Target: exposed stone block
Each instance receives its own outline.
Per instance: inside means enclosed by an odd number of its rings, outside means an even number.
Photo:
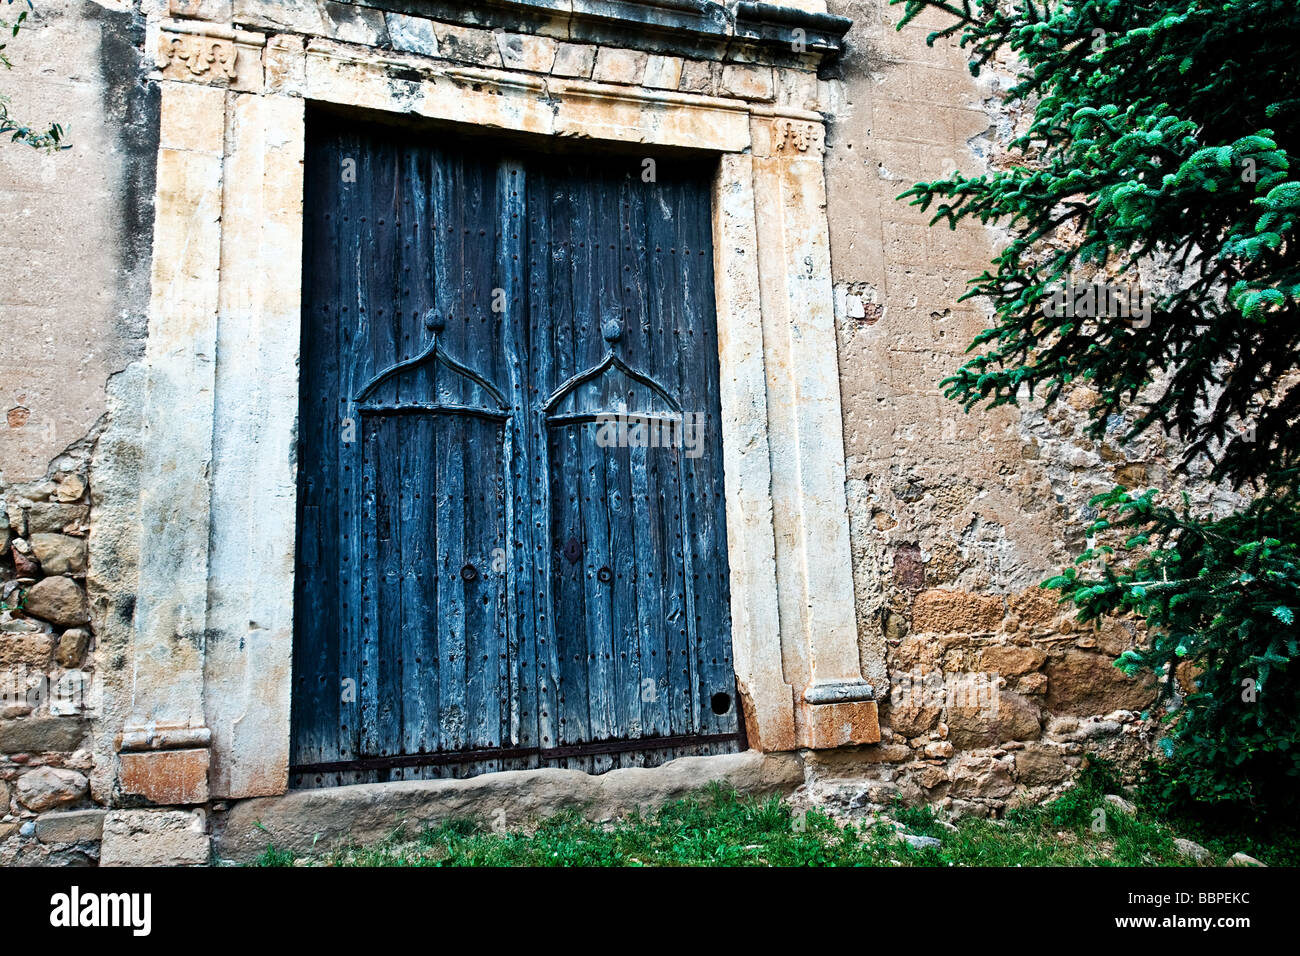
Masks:
[[[227,22],[231,19],[232,11],[232,0],[168,0],[168,10],[171,16],[210,21],[215,22]]]
[[[910,669],[922,666],[927,668],[938,663],[942,659],[944,647],[941,643],[932,639],[923,637],[908,637],[903,639],[892,655],[892,662],[896,669]],[[898,614],[890,617],[897,618]]]
[[[209,842],[203,815],[197,812],[166,810],[116,810],[108,813],[104,821],[100,857],[100,866],[193,866],[207,864],[209,857]]]
[[[1052,785],[1060,782],[1068,776],[1070,768],[1065,764],[1063,754],[1058,748],[1045,744],[1030,744],[1014,755],[1015,771],[1020,783],[1026,786]]]
[[[1046,674],[1035,672],[1020,677],[1015,683],[1015,688],[1018,693],[1029,695],[1040,695],[1046,693],[1048,681]]]
[[[324,16],[329,25],[328,35],[345,42],[377,46],[387,44],[388,38],[384,13],[374,8],[339,2],[327,2],[322,5]]]
[[[802,729],[801,746],[818,749],[874,743],[880,740],[877,703],[873,701],[849,701],[821,704],[805,704],[803,709],[804,723]]]
[[[765,101],[773,99],[773,79],[771,67],[746,66],[730,64],[723,68],[721,80],[721,91],[726,94],[745,99]]]
[[[90,638],[89,632],[82,628],[70,628],[60,636],[56,645],[55,656],[57,663],[64,667],[73,668],[79,666],[85,655],[89,646]]]
[[[943,766],[928,763],[924,763],[917,766],[913,774],[913,778],[919,786],[927,790],[931,790],[944,784],[948,783],[948,776]]]
[[[1107,656],[1079,650],[1068,650],[1058,657],[1049,658],[1046,668],[1048,678],[1047,703],[1052,711],[1081,715],[1106,714],[1116,710],[1142,711],[1155,699],[1156,687],[1150,674],[1131,679],[1113,665],[1113,659]]]
[[[717,91],[719,68],[715,61],[685,60],[679,86],[680,91],[712,95]]]
[[[556,57],[556,41],[547,37],[523,34],[497,33],[496,37],[499,54],[505,68],[532,72],[549,73],[554,65]]]
[[[60,534],[44,533],[36,533],[31,536],[30,542],[33,553],[40,562],[43,572],[48,575],[59,575],[76,574],[86,571],[86,543],[84,538]]]
[[[998,630],[1001,626],[1004,615],[1001,597],[977,595],[966,592],[940,589],[931,589],[918,594],[913,605],[912,622],[912,632],[945,633],[984,633]]]
[[[936,706],[923,706],[918,703],[902,703],[888,707],[887,724],[896,733],[906,737],[916,737],[928,732],[937,724],[943,708]]]
[[[106,811],[99,809],[68,811],[46,813],[37,818],[35,825],[35,835],[41,842],[49,844],[61,844],[81,842],[98,841],[101,837]]]
[[[683,58],[666,56],[653,55],[648,58],[643,81],[643,85],[651,88],[676,90],[680,84],[683,68]]]
[[[406,781],[357,787],[291,791],[282,795],[240,801],[232,805],[214,832],[214,842],[220,858],[244,861],[255,859],[272,841],[279,848],[307,852],[384,839],[401,825],[414,833],[423,825],[499,811],[509,825],[524,823],[570,808],[589,820],[601,820],[681,798],[716,780],[757,797],[775,793],[788,794],[805,782],[802,763],[797,754],[749,751],[734,754],[678,758],[655,768],[618,768],[598,775],[556,768],[490,773],[469,778]]]
[[[6,632],[0,634],[0,666],[5,668],[22,667],[43,671],[49,667],[55,642],[54,634],[43,632],[30,632],[18,633]]]
[[[286,95],[302,96],[305,89],[305,50],[303,38],[285,34],[269,37],[263,53],[266,87],[268,92]]]
[[[563,77],[590,78],[593,72],[597,47],[589,45],[559,42],[552,71],[554,75]]]
[[[1210,851],[1204,847],[1188,839],[1175,837],[1172,842],[1176,851],[1179,855],[1199,863],[1204,862],[1210,858]]]
[[[1048,654],[1040,648],[1012,646],[987,647],[980,653],[980,666],[985,671],[1009,677],[1022,675],[1039,669],[1046,660]]]
[[[233,17],[243,24],[274,28],[287,28],[297,33],[304,34],[325,35],[328,31],[328,26],[322,11],[322,5],[315,0],[278,0],[274,4],[259,0],[232,0]]]
[[[448,59],[480,65],[501,66],[501,58],[494,35],[491,31],[462,27],[435,22],[434,29],[440,55]]]
[[[1011,774],[1011,757],[996,759],[992,757],[965,754],[960,757],[951,772],[952,785],[950,792],[953,797],[1001,798],[1009,795],[1016,789]]]
[[[208,776],[210,752],[206,747],[176,750],[125,752],[120,754],[120,784],[124,792],[142,796],[154,803],[162,805],[182,805],[204,803],[209,799]]]
[[[428,19],[390,12],[385,15],[390,42],[395,49],[430,56],[437,56],[439,52],[438,43],[432,22]]]
[[[64,575],[43,578],[27,591],[24,611],[30,615],[50,622],[61,627],[70,627],[87,623],[89,618],[86,594],[79,584]]]
[[[86,725],[82,719],[67,717],[27,717],[14,720],[0,720],[0,753],[67,753],[77,749],[85,735]]]
[[[776,71],[776,98],[778,103],[800,109],[815,109],[819,106],[818,97],[819,93],[817,76],[815,72],[798,70],[780,69]]]
[[[39,533],[62,533],[68,530],[83,530],[89,527],[89,506],[82,504],[47,502],[32,503],[26,510],[26,534],[33,535]]]
[[[75,802],[86,794],[88,787],[87,777],[77,771],[61,768],[42,766],[26,772],[18,779],[16,789],[18,801],[28,809],[38,812]]]
[[[601,82],[625,84],[639,84],[642,80],[648,60],[647,54],[633,51],[603,47],[598,51],[594,72],[594,79]]]
[[[1042,732],[1039,708],[1022,696],[1011,691],[1001,690],[997,697],[996,707],[980,703],[962,704],[948,707],[946,717],[950,738],[958,749],[972,749],[990,746],[1008,741],[1037,739]]]
[[[1008,614],[1016,617],[1021,628],[1048,628],[1063,609],[1051,592],[1047,592],[1040,588],[1036,588],[1017,594],[1007,595]]]

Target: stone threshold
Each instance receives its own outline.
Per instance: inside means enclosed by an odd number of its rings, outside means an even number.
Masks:
[[[803,762],[797,753],[767,753],[751,750],[735,754],[681,757],[653,768],[620,768],[596,775],[556,768],[488,773],[465,779],[443,779],[364,784],[289,792],[283,795],[231,802],[223,812],[214,808],[210,816],[213,856],[219,862],[246,863],[255,859],[269,846],[302,853],[380,842],[402,828],[413,838],[425,827],[458,818],[477,818],[489,825],[511,827],[525,825],[564,810],[579,811],[587,820],[602,821],[679,799],[716,781],[752,796],[791,793],[804,782]]]

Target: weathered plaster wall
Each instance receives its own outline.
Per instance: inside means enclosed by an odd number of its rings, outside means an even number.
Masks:
[[[141,355],[144,344],[157,128],[156,92],[141,83],[138,46],[143,40],[143,22],[131,4],[52,0],[39,5],[7,48],[15,68],[0,75],[0,90],[11,98],[13,114],[36,128],[55,120],[64,126],[68,149],[46,154],[6,142],[0,150],[0,220],[5,223],[0,269],[0,397],[6,416],[0,424],[0,586],[5,607],[0,613],[0,862],[82,862],[95,857],[107,791],[94,785],[93,718],[103,712],[103,674],[126,665],[126,655],[108,653],[99,622],[107,602],[87,585],[89,555],[114,538],[115,524],[91,506],[103,497],[91,478],[91,459],[107,425],[113,377]],[[129,503],[138,491],[131,481],[117,489],[116,502]]]
[[[7,483],[43,478],[52,457],[87,434],[104,413],[106,379],[143,350],[143,301],[147,293],[147,259],[138,254],[148,247],[153,178],[140,164],[152,162],[149,148],[140,148],[151,132],[145,92],[139,87],[135,45],[143,40],[128,4],[95,3],[88,0],[54,0],[39,5],[6,50],[15,67],[0,78],[16,117],[39,129],[52,119],[64,125],[71,148],[51,154],[12,145],[0,150],[0,214],[5,224],[0,270],[0,305],[9,333],[0,342],[0,399],[6,420],[0,430],[0,468]]]
[[[967,413],[942,395],[939,382],[958,368],[973,337],[990,323],[979,301],[958,302],[968,280],[986,269],[1000,237],[995,229],[964,223],[955,231],[927,226],[929,215],[895,198],[914,183],[1016,162],[1004,147],[1028,111],[1006,111],[995,96],[1011,74],[1008,63],[973,79],[955,39],[927,47],[925,34],[944,21],[928,14],[899,33],[900,9],[883,0],[831,0],[829,11],[855,20],[843,58],[826,75],[829,104],[827,178],[859,641],[867,679],[888,690],[880,746],[811,757],[812,791],[858,807],[892,800],[940,802],[963,812],[994,813],[1009,799],[1034,798],[1066,781],[1087,752],[1103,753],[1133,766],[1151,741],[1152,723],[1141,718],[1153,689],[1121,677],[1111,661],[1141,635],[1133,621],[1112,622],[1100,631],[1079,632],[1067,611],[1037,585],[1084,549],[1084,528],[1096,517],[1087,499],[1119,483],[1170,486],[1173,451],[1159,435],[1123,448],[1113,434],[1100,444],[1083,437],[1082,425],[1093,394],[1081,386],[1049,411],[1035,405]],[[959,690],[983,679],[997,687],[996,707],[962,705]],[[1197,500],[1207,505],[1224,504],[1222,492],[1201,488]]]

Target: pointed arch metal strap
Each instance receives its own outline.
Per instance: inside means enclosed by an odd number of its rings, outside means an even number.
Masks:
[[[612,351],[608,351],[600,363],[575,375],[562,384],[547,401],[544,407],[545,413],[550,414],[560,401],[582,384],[601,375],[611,367],[616,368],[628,377],[650,388],[668,402],[673,411],[681,412],[681,405],[667,390],[648,375],[633,368],[615,355]]]
[[[498,389],[483,376],[457,360],[438,345],[438,333],[434,333],[428,346],[419,355],[397,363],[370,380],[352,401],[357,404],[362,403],[371,392],[381,384],[401,372],[421,365],[430,360],[439,362],[454,372],[470,380],[488,392],[495,401],[499,410],[506,411],[509,407]]]

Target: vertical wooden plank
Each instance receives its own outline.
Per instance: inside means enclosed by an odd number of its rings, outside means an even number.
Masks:
[[[341,205],[336,178],[327,173],[337,154],[337,142],[313,137],[306,156],[304,189],[308,200],[304,205],[303,316],[299,402],[298,536],[293,661],[294,686],[291,698],[291,764],[314,763],[335,757],[340,699],[338,609],[340,542],[337,508],[338,483],[336,449],[341,439],[337,381],[339,300],[335,217]]]
[[[439,725],[442,731],[442,748],[449,750],[465,749],[468,739],[468,705],[466,694],[469,679],[464,610],[464,583],[460,576],[458,559],[464,554],[464,480],[462,450],[465,438],[463,422],[454,416],[440,416],[438,420],[439,439],[435,462],[437,491],[437,540],[438,608],[440,671]]]
[[[526,446],[521,457],[526,463],[528,485],[519,503],[531,511],[520,524],[516,571],[521,577],[520,628],[533,630],[536,654],[537,714],[536,747],[552,747],[559,743],[561,668],[556,614],[560,606],[553,584],[563,559],[555,552],[562,529],[556,525],[556,509],[564,505],[552,499],[549,472],[552,450],[549,444],[544,404],[556,386],[554,335],[558,310],[572,300],[568,293],[567,232],[553,214],[554,182],[548,167],[534,163],[527,184],[529,270],[526,350],[516,361],[522,365],[516,414],[526,415],[520,431]],[[532,603],[532,617],[525,616],[529,599]]]
[[[655,623],[659,605],[654,567],[657,547],[650,497],[649,465],[647,448],[630,448],[627,453],[628,477],[628,524],[630,535],[632,601],[634,606],[638,726],[643,736],[661,736],[669,733],[668,706],[668,685],[664,651]],[[623,339],[626,357],[633,367],[649,371],[656,367],[651,345],[651,321],[647,286],[648,240],[646,209],[649,188],[635,168],[620,179],[624,324]],[[624,765],[645,765],[644,751]]]
[[[611,518],[603,449],[596,443],[596,424],[587,424],[578,430],[581,449],[580,502],[586,541],[584,559],[588,605],[587,630],[591,732],[594,740],[617,738],[620,730],[616,709],[617,689],[616,684],[613,604],[610,586],[598,580],[599,571],[614,564],[610,532]],[[617,210],[611,228],[608,180],[596,170],[589,168],[582,177],[587,194],[584,212],[588,223],[588,295],[580,303],[581,326],[590,331],[582,340],[585,366],[595,364],[605,349],[602,332],[605,321],[618,319],[621,306],[616,246]],[[611,375],[583,386],[574,393],[583,401],[573,407],[576,412],[594,412],[610,407],[608,385]],[[610,761],[607,755],[596,755],[592,761],[596,770],[605,770]],[[594,349],[586,343],[593,341],[601,343]]]
[[[693,176],[683,183],[681,211],[683,254],[682,318],[683,344],[679,352],[682,409],[699,416],[700,457],[681,454],[683,506],[688,538],[686,551],[692,592],[691,625],[695,655],[699,724],[703,733],[733,732],[737,726],[734,671],[731,656],[729,597],[725,558],[726,552],[724,505],[721,487],[721,438],[711,239],[710,196],[701,176]],[[717,694],[725,694],[729,705],[715,714],[712,701]]]
[[[611,636],[613,697],[617,737],[628,739],[642,737],[640,645],[637,593],[635,577],[636,537],[631,477],[633,450],[628,448],[604,448],[605,482],[609,531],[609,568],[613,578],[605,585],[610,597],[610,630]]]
[[[499,577],[504,602],[505,644],[503,656],[502,691],[507,700],[501,737],[504,746],[527,748],[538,746],[541,666],[538,653],[538,633],[547,626],[534,602],[532,545],[534,512],[531,501],[534,448],[529,435],[533,404],[527,387],[530,326],[530,284],[535,281],[537,237],[533,225],[539,212],[528,204],[532,186],[523,163],[509,158],[501,164],[498,203],[501,219],[509,225],[498,242],[497,262],[507,309],[500,317],[500,350],[510,417],[505,427],[502,469],[506,477],[503,487],[503,523],[500,545],[503,560],[498,568],[494,550],[492,574]],[[529,762],[513,762],[511,767],[529,766]]]
[[[401,711],[401,680],[403,563],[401,526],[404,490],[400,465],[402,446],[409,438],[403,417],[379,414],[374,416],[374,438],[369,454],[367,475],[375,487],[375,528],[372,560],[376,573],[373,605],[370,610],[374,625],[366,652],[367,675],[373,675],[374,704],[365,727],[367,735],[364,741],[368,756],[390,756],[399,750]]]
[[[401,712],[397,671],[401,640],[400,474],[397,455],[400,439],[396,428],[377,416],[368,474],[374,499],[374,525],[369,567],[373,574],[366,627],[362,639],[362,744],[365,755],[388,755],[395,747]],[[397,236],[393,224],[396,189],[396,153],[390,141],[373,138],[364,153],[368,161],[358,165],[358,183],[364,185],[367,201],[357,218],[364,256],[359,272],[361,281],[359,302],[365,310],[368,336],[357,342],[358,370],[365,369],[350,395],[355,400],[367,380],[401,360],[396,315]],[[390,394],[397,386],[390,383],[383,391]]]
[[[437,747],[437,705],[436,633],[434,567],[436,488],[429,463],[436,439],[435,424],[428,416],[410,415],[407,436],[399,451],[405,499],[402,517],[402,584],[401,753],[423,753]],[[433,301],[429,195],[436,155],[430,150],[406,146],[399,153],[400,229],[403,239],[399,259],[400,335],[403,359],[423,353],[431,336],[423,317]],[[402,374],[396,398],[409,401],[431,401],[433,397],[433,371],[426,363]],[[409,769],[400,776],[405,779],[419,779],[421,772]]]
[[[589,687],[589,655],[586,620],[588,616],[587,559],[584,554],[575,561],[554,555],[572,538],[584,552],[588,545],[583,524],[582,491],[578,478],[581,461],[580,444],[576,429],[550,425],[548,466],[552,513],[558,520],[552,535],[552,586],[556,588],[554,618],[560,673],[559,677],[557,744],[584,742],[592,738]],[[556,388],[580,370],[579,342],[588,331],[582,324],[584,305],[589,306],[591,293],[586,221],[582,217],[585,202],[589,202],[589,190],[584,195],[581,184],[563,175],[556,175],[553,224],[564,238],[562,267],[566,275],[555,278],[567,288],[567,298],[557,295],[551,300],[553,384]]]
[[[461,521],[460,548],[448,569],[461,581],[466,677],[465,707],[466,721],[466,747],[477,749],[493,746],[499,741],[500,703],[496,679],[498,670],[495,624],[487,619],[481,602],[486,582],[478,570],[486,564],[482,539],[490,522],[485,490],[501,465],[495,435],[490,438],[479,420],[464,418],[456,423],[462,444],[460,449],[459,502]],[[447,347],[458,360],[479,371],[487,371],[491,349],[488,331],[496,272],[497,180],[495,164],[489,165],[473,153],[464,159],[466,181],[463,238],[463,277],[469,294],[460,323],[456,323]],[[481,388],[457,374],[462,402],[476,404],[490,401]]]
[[[340,673],[349,684],[340,707],[339,760],[355,759],[361,755],[363,684],[362,650],[370,620],[366,592],[372,572],[366,538],[373,527],[373,488],[363,483],[363,459],[367,425],[351,400],[367,379],[369,368],[364,364],[368,322],[360,257],[355,252],[360,246],[360,220],[369,204],[370,158],[362,136],[350,130],[341,139],[340,152],[326,173],[339,179],[343,200],[337,242],[339,256],[341,308],[338,343],[340,410],[352,428],[352,441],[339,442],[340,526],[343,532],[342,574],[344,599],[340,613]],[[344,160],[353,160],[355,175],[344,178]]]
[[[659,543],[661,615],[657,623],[661,629],[669,689],[669,717],[672,736],[694,733],[694,695],[691,689],[690,651],[685,625],[688,616],[680,516],[680,492],[677,457],[673,449],[655,449],[649,454],[653,504],[656,510],[656,530]],[[651,354],[653,372],[677,393],[680,385],[677,373],[676,292],[681,286],[681,268],[679,264],[676,213],[680,206],[680,192],[661,166],[658,182],[652,186],[653,201],[647,203],[650,261]]]

